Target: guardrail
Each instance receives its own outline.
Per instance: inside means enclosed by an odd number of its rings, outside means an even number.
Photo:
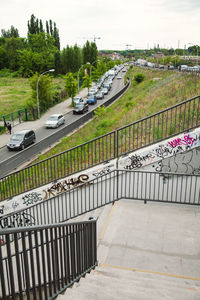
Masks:
[[[18,228],[3,231],[6,242],[6,246],[0,246],[0,276],[1,282],[0,299],[24,299],[25,294],[27,299],[41,299],[39,300],[54,299],[60,293],[77,281],[83,276],[97,265],[97,248],[96,225],[97,220],[93,220],[80,223],[48,225],[33,227]]]
[[[200,96],[197,96],[152,115],[130,124],[110,133],[68,150],[25,168],[19,171],[6,176],[0,179],[0,201],[43,185],[66,176],[88,168],[95,165],[120,156],[135,150],[163,140],[199,126],[200,124]],[[86,115],[76,122],[86,121],[90,115]],[[72,130],[74,122],[65,130]],[[120,93],[125,92],[126,86]],[[41,144],[37,144],[32,147],[37,147]],[[58,139],[58,132],[56,134]]]

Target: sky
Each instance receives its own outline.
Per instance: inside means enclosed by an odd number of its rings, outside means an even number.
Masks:
[[[41,19],[44,26],[47,20],[51,20],[56,23],[60,37],[61,49],[68,45],[72,46],[76,44],[81,47],[84,45],[87,40],[92,41],[96,38],[96,42],[98,50],[114,50],[137,49],[149,49],[158,45],[162,48],[187,48],[192,45],[200,45],[200,0],[99,0],[0,0],[0,10],[1,14],[0,21],[0,31],[3,29],[8,30],[12,25],[18,29],[20,37],[27,37],[27,24],[33,13],[37,19]]]

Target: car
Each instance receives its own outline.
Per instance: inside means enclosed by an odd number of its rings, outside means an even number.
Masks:
[[[104,94],[101,90],[97,92],[96,97],[98,99],[103,99],[104,98]]]
[[[88,103],[84,102],[79,102],[81,103],[77,103],[73,110],[73,114],[83,113],[89,110],[89,108]]]
[[[111,85],[113,84],[110,83],[104,83],[103,88],[107,88],[109,92],[110,88],[111,90]]]
[[[108,88],[104,87],[103,89],[102,87],[102,91],[104,94],[105,95],[109,94],[108,93]]]
[[[50,116],[45,123],[46,128],[56,128],[65,123],[65,119],[63,115],[61,114],[54,114]]]
[[[76,106],[76,103],[84,102],[83,98],[81,97],[80,97],[76,96],[78,97],[73,97],[74,106],[75,104]]]
[[[115,78],[119,79],[122,79],[122,76],[120,74]]]
[[[93,87],[89,89],[89,95],[94,94],[96,94],[98,92],[98,88],[97,87]]]
[[[90,104],[96,104],[97,103],[97,99],[95,95],[93,94],[94,95],[89,95],[87,99],[87,103]]]
[[[22,150],[26,147],[33,143],[35,143],[36,139],[36,136],[34,131],[32,130],[22,130],[18,132],[17,132],[11,136],[10,140],[7,145],[8,150]]]

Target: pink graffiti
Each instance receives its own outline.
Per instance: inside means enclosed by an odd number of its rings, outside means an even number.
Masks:
[[[169,145],[173,148],[174,148],[181,145],[190,145],[192,146],[195,140],[195,139],[189,136],[189,134],[188,134],[183,137],[185,138],[179,138],[175,139],[170,142],[168,142]]]

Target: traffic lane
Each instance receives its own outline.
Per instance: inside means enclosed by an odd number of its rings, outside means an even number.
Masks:
[[[23,161],[19,158],[24,158],[25,156],[27,161],[31,159],[31,158],[39,153],[35,147],[34,146],[32,150],[29,149],[33,146],[32,145],[24,149],[19,156],[19,151],[10,151],[5,147],[0,149],[0,162],[1,162],[5,163],[3,164],[6,168],[7,172],[6,173],[14,169],[13,166],[16,165],[14,162],[15,162],[15,155],[17,156],[16,161],[17,164],[18,160]],[[49,129],[45,128],[45,125],[36,131],[36,143],[41,141],[45,138],[49,136],[49,137],[54,133],[59,131],[64,127],[62,126],[67,126],[71,124],[74,120],[77,120],[77,118],[81,118],[81,115],[73,115],[72,111],[65,115],[65,125],[63,125],[55,129]],[[106,94],[103,100],[98,100],[96,104],[94,105],[90,105],[89,107],[89,111],[96,109],[96,108],[104,103],[122,89],[124,85],[124,81],[123,78],[125,74],[125,73],[120,74],[123,75],[121,80],[115,78],[113,81],[112,87],[107,96]],[[5,161],[12,157],[12,162],[10,161],[6,163],[7,162]],[[1,175],[1,169],[0,171],[0,177]],[[14,164],[12,164],[13,161]]]

